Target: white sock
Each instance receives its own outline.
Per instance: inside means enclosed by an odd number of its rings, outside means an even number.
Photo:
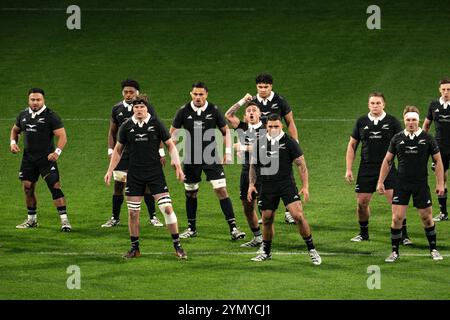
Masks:
[[[60,215],[61,222],[62,221],[67,219],[67,214],[64,214]]]
[[[28,215],[28,220],[35,221],[37,220],[37,215],[36,214],[34,215]]]

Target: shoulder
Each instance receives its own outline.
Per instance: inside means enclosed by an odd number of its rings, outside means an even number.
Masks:
[[[51,117],[59,117],[57,113],[53,110],[47,107],[45,111],[45,113],[49,115]]]
[[[113,106],[112,110],[113,112],[118,110],[123,107],[123,102],[121,101],[117,103]]]
[[[235,128],[238,129],[247,130],[248,128],[248,123],[244,122],[241,119],[237,127]]]

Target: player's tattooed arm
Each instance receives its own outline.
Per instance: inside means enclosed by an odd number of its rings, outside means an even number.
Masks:
[[[299,193],[303,194],[304,200],[306,203],[309,199],[309,178],[308,171],[305,160],[304,156],[302,155],[294,160],[294,161],[298,168],[299,169],[300,177],[302,181],[302,188]]]
[[[250,165],[249,174],[249,184],[254,185],[256,184],[257,177],[255,167],[255,165],[253,164]]]
[[[230,125],[233,129],[237,128],[240,122],[239,118],[234,114],[242,107],[252,100],[252,96],[248,93],[242,99],[237,102],[226,111],[225,116],[226,120],[228,121]]]
[[[253,200],[253,195],[258,192],[257,191],[255,186],[257,178],[255,166],[254,164],[250,164],[249,175],[249,185],[247,195],[247,200],[250,202],[254,201]]]

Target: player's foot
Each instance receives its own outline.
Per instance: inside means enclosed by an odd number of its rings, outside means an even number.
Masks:
[[[289,224],[294,224],[296,223],[294,219],[288,210],[287,212],[286,210],[285,215],[285,222]]]
[[[231,236],[231,240],[236,240],[245,238],[246,233],[241,231],[236,227],[232,229],[234,230],[230,232]]]
[[[65,219],[61,221],[61,231],[64,232],[71,232],[72,227],[71,226],[68,219]]]
[[[155,216],[149,220],[149,224],[150,224],[156,227],[162,227],[164,226],[162,222],[160,222],[160,220]]]
[[[109,228],[117,226],[120,224],[120,219],[114,219],[114,217],[111,217],[107,222],[101,225],[102,228]]]
[[[140,256],[141,255],[139,249],[137,248],[131,248],[130,250],[126,252],[123,256],[123,258],[127,259],[136,258]]]
[[[320,256],[316,250],[317,249],[313,249],[309,251],[309,255],[311,259],[313,264],[316,265],[320,265],[322,261]]]
[[[402,243],[404,246],[408,246],[413,245],[413,242],[407,237],[402,239]]]
[[[195,230],[191,230],[191,228],[187,228],[185,231],[180,234],[180,238],[184,238],[182,239],[188,238],[192,238],[197,236],[197,231]]]
[[[364,236],[360,234],[359,234],[354,237],[350,239],[353,242],[357,242],[368,241],[369,239],[369,237],[368,236]]]
[[[262,242],[262,236],[258,236],[256,237],[255,237],[250,241],[240,245],[240,247],[245,247],[250,248],[257,247],[261,246]]]
[[[398,255],[397,253],[393,251],[385,260],[385,262],[390,263],[392,263],[400,259],[399,253]]]
[[[433,249],[430,253],[432,259],[436,261],[439,260],[443,260],[443,258],[441,254],[435,249]]]
[[[267,254],[264,252],[263,252],[259,254],[255,257],[251,259],[252,261],[259,262],[263,261],[270,260],[272,259],[272,255],[271,254]]]
[[[26,219],[23,223],[22,223],[16,226],[17,230],[18,229],[35,228],[39,226],[38,225],[37,220]]]
[[[175,249],[175,253],[178,258],[182,260],[186,260],[187,259],[187,255],[185,251],[184,250],[181,245],[176,248]]]
[[[443,214],[445,213],[440,212],[438,215],[433,218],[433,221],[439,222],[440,221],[448,221],[449,217],[448,219],[448,214]]]

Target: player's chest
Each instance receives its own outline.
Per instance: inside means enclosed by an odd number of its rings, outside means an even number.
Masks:
[[[45,132],[49,130],[50,129],[50,125],[49,121],[51,121],[45,117],[41,116],[37,116],[33,118],[30,116],[24,116],[20,121],[20,126],[21,130],[27,133],[33,134],[34,133],[41,132]]]
[[[264,118],[268,117],[268,115],[272,113],[281,114],[281,106],[278,101],[274,101],[272,102],[268,101],[265,105],[261,102],[262,103],[258,103],[258,105],[261,111],[261,116]]]
[[[433,110],[433,118],[435,122],[444,125],[450,125],[450,108],[443,109],[445,108],[442,107],[438,107]]]
[[[242,142],[246,145],[250,145],[252,144],[262,136],[261,131],[262,130],[254,129],[247,129],[247,130],[242,132],[241,137],[241,142]]]
[[[156,126],[150,124],[150,125],[142,127],[135,126],[130,129],[127,134],[127,140],[132,144],[145,144],[154,142],[159,140],[159,138],[158,131]]]
[[[216,126],[217,122],[217,118],[215,114],[211,112],[205,111],[200,114],[193,112],[187,113],[184,120],[184,127],[189,130],[199,130],[214,129]]]
[[[369,143],[376,143],[380,141],[390,141],[394,134],[394,130],[393,126],[389,123],[383,123],[379,122],[377,125],[370,123],[363,124],[360,128],[360,135],[362,139]]]
[[[131,110],[129,112],[128,108],[122,108],[116,115],[116,119],[119,124],[119,125],[126,121],[127,120],[132,117],[133,113]]]
[[[408,137],[403,139],[402,139],[397,142],[397,149],[399,154],[401,154],[414,157],[422,155],[427,154],[428,150],[428,143],[426,139],[418,137],[416,137],[412,140]]]

